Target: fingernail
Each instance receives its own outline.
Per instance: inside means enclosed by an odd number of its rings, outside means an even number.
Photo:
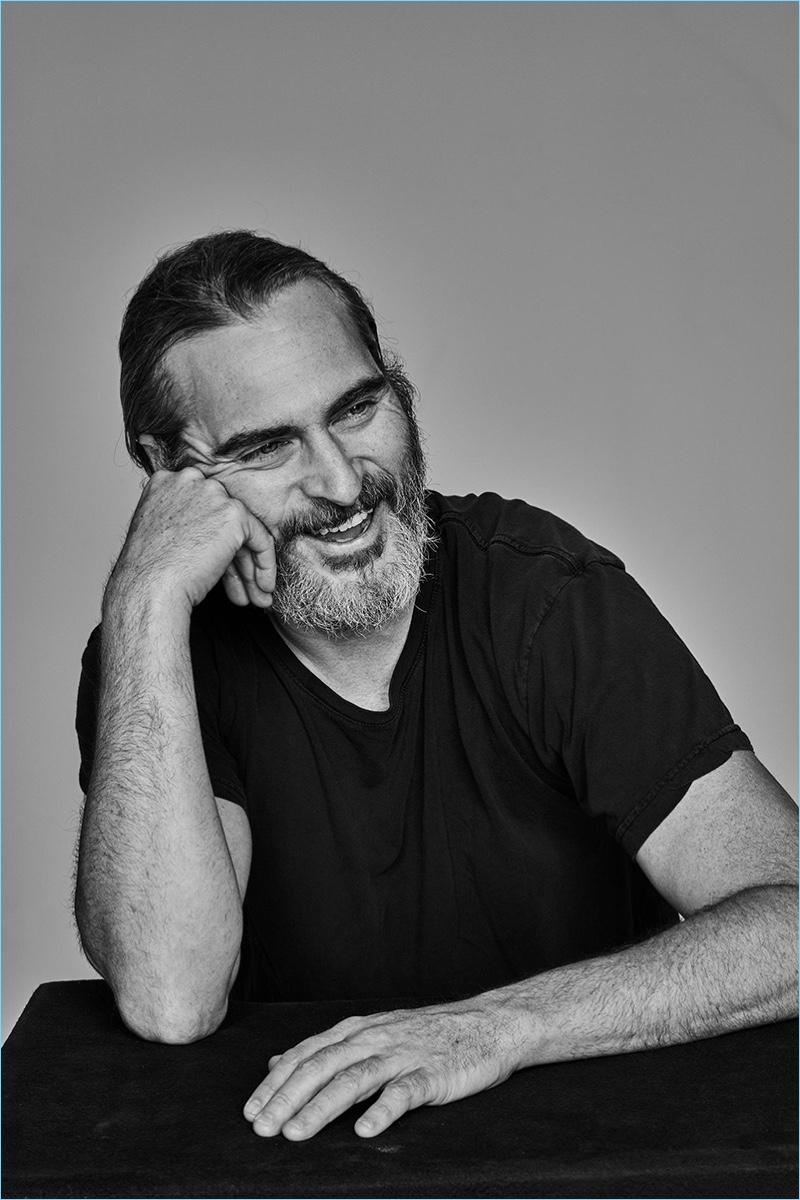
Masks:
[[[260,1109],[262,1107],[260,1102],[256,1099],[252,1099],[247,1102],[244,1111],[245,1113],[251,1115],[255,1115]]]

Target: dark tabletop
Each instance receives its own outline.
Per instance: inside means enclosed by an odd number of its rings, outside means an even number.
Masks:
[[[655,1051],[532,1068],[518,1073],[494,1090],[445,1106],[414,1110],[373,1141],[357,1138],[352,1124],[367,1102],[341,1116],[309,1142],[257,1138],[241,1114],[244,1102],[266,1072],[268,1057],[349,1015],[392,1006],[358,1003],[233,1004],[219,1032],[187,1047],[142,1042],[122,1027],[106,985],[98,980],[43,984],[36,992],[3,1048],[3,1197],[797,1197],[797,1022],[788,1022]]]

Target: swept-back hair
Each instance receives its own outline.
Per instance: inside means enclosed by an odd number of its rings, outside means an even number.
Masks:
[[[119,342],[121,366],[120,388],[126,443],[131,457],[149,473],[154,467],[139,439],[145,433],[157,440],[165,466],[176,466],[182,459],[180,436],[188,416],[164,364],[165,355],[173,345],[209,330],[241,322],[255,321],[274,293],[303,279],[321,282],[341,299],[348,317],[375,362],[393,386],[408,416],[412,413],[414,393],[398,362],[382,349],[374,316],[360,290],[310,254],[246,230],[235,230],[212,234],[192,241],[161,257],[137,288],[125,311]]]

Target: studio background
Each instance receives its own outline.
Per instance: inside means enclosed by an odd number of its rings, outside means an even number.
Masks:
[[[39,981],[94,975],[79,954],[71,916],[72,862],[80,809],[73,721],[80,657],[140,487],[120,435],[116,343],[124,302],[159,251],[216,228],[247,227],[305,247],[362,287],[419,390],[433,486],[446,492],[495,490],[553,510],[620,555],[702,663],[767,766],[796,797],[796,344],[797,10],[793,3],[12,3],[2,5],[4,180],[4,516],[3,1037]]]

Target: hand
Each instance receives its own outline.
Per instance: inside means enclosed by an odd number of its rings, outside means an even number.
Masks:
[[[109,582],[109,591],[143,585],[165,589],[173,597],[184,598],[191,607],[199,603],[222,576],[228,597],[238,605],[252,604],[264,608],[271,606],[276,574],[273,538],[267,528],[238,500],[231,497],[220,480],[209,478],[201,467],[189,467],[177,472],[157,471],[148,479],[130,525],[125,543]]]
[[[445,1104],[502,1083],[521,1063],[514,1054],[513,1017],[485,998],[414,1010],[404,1010],[348,1019],[269,1061],[270,1071],[245,1106],[244,1114],[261,1136],[272,1136],[280,1132],[294,1141],[309,1138],[352,1105],[380,1091],[380,1096],[356,1122],[354,1131],[362,1137],[372,1137],[384,1130],[408,1110],[426,1104]]]

